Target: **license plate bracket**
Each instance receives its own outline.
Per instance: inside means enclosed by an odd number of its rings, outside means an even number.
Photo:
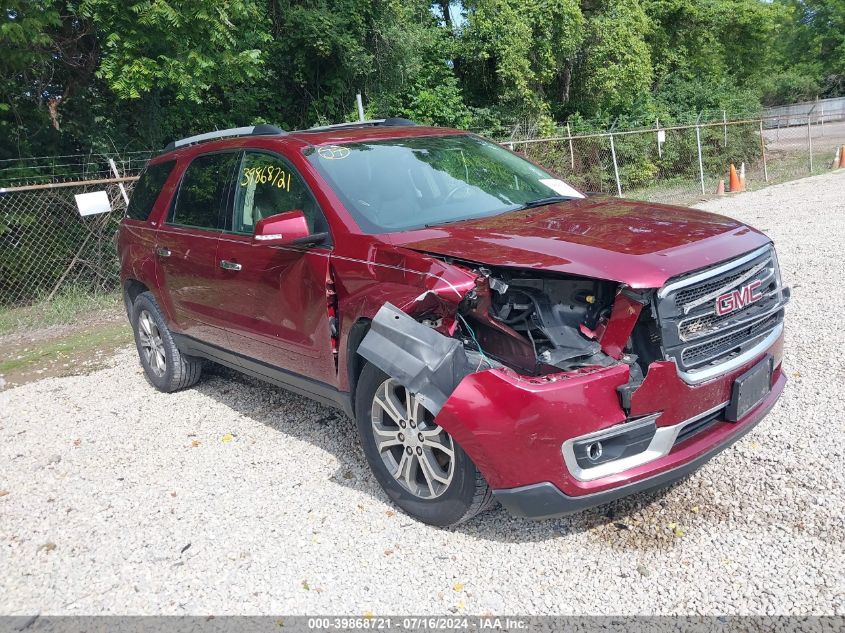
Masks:
[[[774,359],[770,354],[749,370],[737,378],[733,383],[731,399],[725,414],[725,420],[733,422],[739,420],[749,411],[762,401],[771,390],[772,379],[774,364]]]

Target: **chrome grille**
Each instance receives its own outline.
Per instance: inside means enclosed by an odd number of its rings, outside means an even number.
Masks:
[[[770,345],[781,332],[784,308],[790,294],[782,286],[774,249],[768,246],[731,261],[672,280],[658,292],[657,311],[664,357],[675,361],[682,376],[689,382],[700,382],[727,371],[741,363],[750,355],[757,353],[757,348]],[[735,290],[738,294],[736,309],[721,315],[717,313],[717,299],[732,294]],[[742,292],[749,284],[754,290],[755,301],[746,302],[751,296],[751,291]]]
[[[675,303],[676,307],[680,308],[721,287],[727,283],[734,281],[746,273],[753,266],[748,266],[725,278],[713,281],[679,291],[675,297]]]
[[[735,330],[724,336],[709,339],[703,343],[687,347],[682,351],[682,359],[685,366],[693,366],[699,364],[703,360],[708,360],[717,355],[729,355],[741,351],[742,345],[747,342],[765,336],[777,324],[779,315],[774,314],[767,319],[755,322],[752,326]]]
[[[719,316],[712,311],[702,315],[685,318],[679,322],[678,328],[681,339],[685,341],[690,341],[719,332],[727,324],[737,322],[737,314],[731,313]],[[757,311],[757,315],[763,314],[766,308],[776,308],[779,304],[779,290],[772,290],[761,299]],[[750,318],[755,318],[755,314]]]

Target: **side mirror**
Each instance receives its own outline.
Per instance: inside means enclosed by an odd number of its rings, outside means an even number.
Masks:
[[[301,210],[293,210],[264,218],[258,221],[254,230],[253,243],[263,245],[294,245],[309,237],[309,230],[305,216]]]

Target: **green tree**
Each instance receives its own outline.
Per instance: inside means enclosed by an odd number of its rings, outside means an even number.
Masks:
[[[500,135],[525,119],[542,132],[554,131],[553,120],[578,119],[640,121],[659,115],[663,121],[706,110],[727,110],[732,114],[756,113],[761,101],[776,103],[845,93],[845,0],[465,0],[188,0],[6,0],[0,20],[0,157],[158,148],[175,137],[217,128],[269,121],[291,129],[354,118],[356,93],[363,92],[368,116],[400,115],[427,123],[480,128]]]
[[[776,60],[774,72],[768,75],[764,81],[765,89],[764,100],[771,103],[781,103],[798,100],[807,100],[820,96],[834,96],[845,94],[845,0],[776,0],[778,6],[782,9],[774,49]]]
[[[465,4],[466,24],[461,34],[462,48],[462,74],[464,82],[470,86],[476,105],[498,104],[517,112],[539,115],[549,113],[551,100],[566,101],[569,97],[572,59],[581,43],[584,20],[576,0],[559,0],[555,2],[540,0],[476,0]]]
[[[653,70],[650,51],[646,41],[652,26],[639,0],[609,1],[597,11],[588,15],[587,27],[582,60],[577,72],[579,91],[578,107],[581,113],[587,116],[602,114],[616,116],[645,110],[648,106],[653,75]]]
[[[779,7],[760,0],[710,0],[703,2],[688,0],[643,0],[643,7],[652,25],[647,35],[654,67],[653,91],[663,115],[723,108],[737,114],[748,109],[758,108],[761,79],[772,65],[772,47],[778,34],[778,20],[782,13]]]
[[[267,72],[259,88],[265,96],[261,101],[271,106],[265,109],[284,124],[293,127],[335,122],[355,116],[355,94],[362,91],[370,116],[414,115],[431,122],[454,124],[463,121],[467,110],[450,64],[453,41],[447,27],[439,25],[429,2],[392,0],[317,0],[305,4],[280,0],[269,2],[273,42],[266,48]]]
[[[136,99],[154,90],[169,90],[175,100],[200,103],[208,91],[216,87],[235,88],[259,76],[262,62],[261,47],[271,39],[266,30],[264,8],[254,0],[137,0],[125,3],[112,0],[82,0],[78,14],[97,26],[101,52],[97,76],[103,79],[119,99]]]
[[[0,158],[30,154],[43,145],[60,145],[61,110],[68,101],[84,91],[90,74],[96,66],[96,42],[89,24],[84,20],[70,20],[63,14],[58,3],[51,0],[16,0],[6,3],[0,17],[0,135],[8,141],[0,145]]]
[[[3,12],[0,39],[4,50],[0,81],[5,105],[0,110],[0,124],[18,150],[7,148],[8,153],[57,153],[108,148],[124,149],[133,139],[144,147],[156,145],[170,133],[172,121],[196,120],[200,124],[209,122],[202,112],[226,101],[220,95],[239,89],[259,75],[262,63],[260,46],[269,39],[263,5],[254,0],[145,0],[126,3],[113,0],[37,0],[15,2]]]

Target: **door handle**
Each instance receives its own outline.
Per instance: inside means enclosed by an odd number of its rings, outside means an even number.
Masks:
[[[226,260],[221,260],[219,264],[222,269],[234,271],[239,271],[242,269],[242,265],[238,263]]]
[[[170,257],[171,255],[171,251],[166,248],[160,247],[156,249],[156,254],[160,257]]]

